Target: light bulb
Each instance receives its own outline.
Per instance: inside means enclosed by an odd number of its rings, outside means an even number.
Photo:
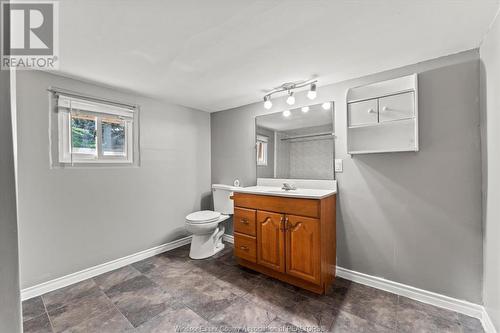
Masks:
[[[326,110],[330,109],[331,105],[329,102],[326,102],[322,104],[322,108],[325,110]]]
[[[307,97],[311,100],[315,99],[317,97],[317,93],[316,84],[314,83],[312,83],[310,87],[310,89],[307,94]]]
[[[264,98],[264,108],[268,110],[271,109],[272,105],[272,103],[270,99],[270,98],[271,97],[266,95]]]
[[[301,111],[305,113],[307,113],[309,110],[309,106],[305,106],[301,108]]]
[[[293,94],[293,92],[289,92],[289,96],[287,97],[286,102],[288,105],[292,105],[295,104],[295,98]]]
[[[286,110],[284,111],[283,112],[283,116],[288,117],[292,114],[291,113],[290,110]]]

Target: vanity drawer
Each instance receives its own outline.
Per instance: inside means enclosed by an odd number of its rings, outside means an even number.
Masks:
[[[244,208],[260,210],[271,212],[290,214],[315,218],[319,218],[320,214],[320,200],[314,199],[295,198],[274,196],[260,195],[241,193],[234,193],[234,205],[239,208],[244,207]]]
[[[398,94],[396,95],[385,97],[379,99],[379,121],[382,122],[399,120],[404,119],[408,119],[414,117],[415,113],[414,108],[414,92],[408,92],[406,93]]]
[[[252,236],[256,236],[256,210],[250,209],[240,208],[234,207],[234,216],[233,221],[234,231],[239,233],[246,234]]]
[[[363,125],[374,124],[378,123],[378,102],[376,98],[371,100],[362,101],[348,104],[348,122],[349,126],[358,126]]]
[[[235,232],[234,235],[234,254],[238,257],[254,263],[256,263],[256,238]]]

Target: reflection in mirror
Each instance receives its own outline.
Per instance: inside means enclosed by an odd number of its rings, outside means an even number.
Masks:
[[[334,179],[334,127],[333,122],[334,102],[303,107],[256,117],[256,150],[257,178],[314,179]]]

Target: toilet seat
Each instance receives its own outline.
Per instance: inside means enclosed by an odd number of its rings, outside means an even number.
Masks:
[[[202,210],[204,211],[200,211],[194,212],[186,216],[186,219],[189,223],[194,224],[198,224],[209,223],[213,222],[218,221],[222,213],[208,210]]]

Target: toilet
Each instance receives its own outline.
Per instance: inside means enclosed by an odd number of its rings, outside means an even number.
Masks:
[[[214,211],[206,210],[194,212],[186,216],[186,229],[193,234],[190,249],[190,258],[195,259],[202,259],[210,257],[221,251],[224,247],[222,240],[225,230],[224,223],[234,212],[233,200],[230,198],[233,193],[234,186],[218,184],[212,184]]]

